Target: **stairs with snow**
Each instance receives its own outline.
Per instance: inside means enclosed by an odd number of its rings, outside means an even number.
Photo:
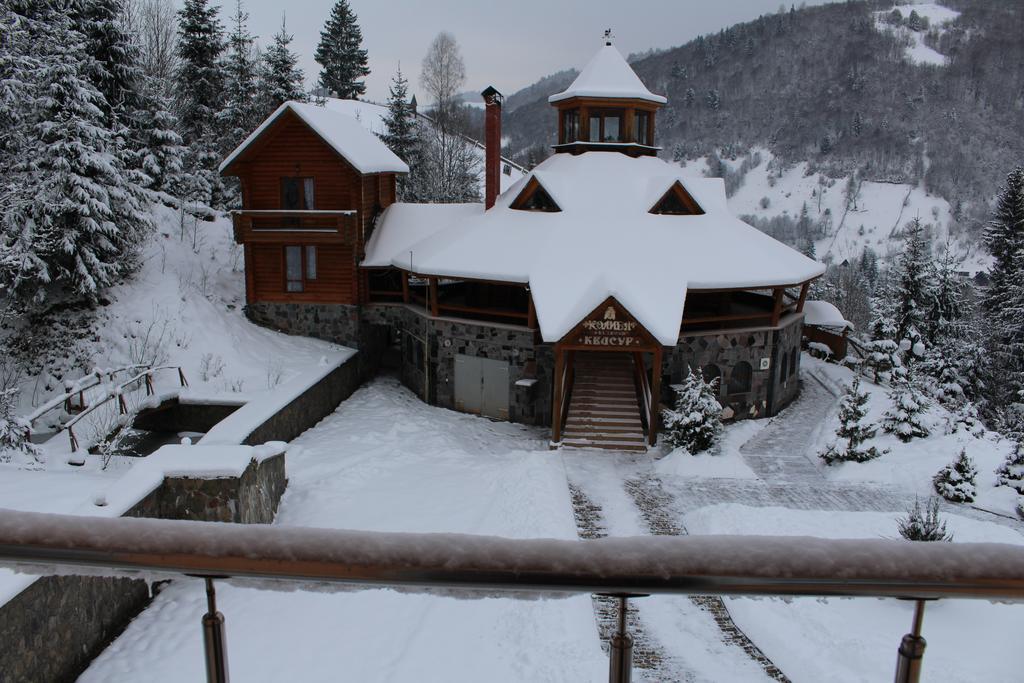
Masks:
[[[588,353],[578,353],[575,363],[575,375],[566,423],[562,435],[562,445],[566,447],[642,451],[647,449],[634,375],[633,355],[626,353]]]

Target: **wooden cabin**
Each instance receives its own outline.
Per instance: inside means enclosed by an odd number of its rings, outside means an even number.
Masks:
[[[649,91],[611,43],[604,45],[567,90],[550,96],[559,132],[556,153],[502,191],[498,169],[502,96],[492,87],[484,92],[487,149],[485,202],[468,204],[394,203],[394,178],[405,166],[352,118],[308,105],[286,104],[225,162],[224,172],[242,178],[244,209],[236,213],[236,238],[246,246],[248,314],[254,319],[293,333],[316,336],[353,346],[368,357],[384,357],[412,391],[431,404],[501,419],[551,426],[552,445],[642,450],[656,441],[661,406],[672,401],[672,387],[692,371],[716,380],[725,419],[772,416],[799,394],[799,352],[808,285],[825,267],[730,215],[722,179],[685,177],[680,166],[658,159],[656,115],[666,99]],[[338,266],[329,283],[303,279],[300,289],[290,289],[307,270],[309,246],[315,247],[318,278],[326,247]],[[306,204],[305,178],[314,178],[313,203]]]

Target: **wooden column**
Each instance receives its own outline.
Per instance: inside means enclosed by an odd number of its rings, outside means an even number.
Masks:
[[[797,313],[802,312],[804,307],[809,290],[809,282],[805,282],[801,287],[799,298],[797,304]]]
[[[537,324],[536,311],[534,305],[532,297],[532,293],[528,293],[528,327],[531,329],[537,329]]]
[[[651,385],[651,394],[648,436],[648,442],[650,446],[655,446],[657,438],[657,428],[659,416],[659,410],[662,372],[662,349],[660,346],[655,348],[653,358]]]
[[[781,316],[783,300],[784,300],[784,288],[777,288],[773,290],[774,298],[774,302],[771,323],[773,327],[778,326]]]
[[[403,302],[407,304],[410,302],[409,274],[408,271],[402,271],[402,292]]]
[[[439,313],[438,294],[438,279],[432,276],[429,280],[429,303],[432,317],[438,317]]]
[[[249,304],[255,303],[255,273],[254,269],[251,244],[245,243],[243,248],[244,250],[244,263],[246,287],[246,303]]]
[[[564,360],[562,351],[556,347],[555,352],[555,365],[553,382],[554,384],[554,395],[552,407],[552,422],[551,431],[552,435],[551,440],[552,443],[560,443],[561,439],[561,422],[563,393],[564,389],[563,382]]]

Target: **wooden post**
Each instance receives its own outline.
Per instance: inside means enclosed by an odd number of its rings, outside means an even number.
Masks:
[[[648,433],[648,442],[650,446],[655,446],[657,439],[657,428],[659,416],[660,393],[661,389],[662,363],[662,349],[659,345],[654,351],[652,370],[651,394],[649,424]]]
[[[528,293],[528,327],[531,329],[537,329],[537,324],[536,311],[534,305],[532,297],[532,293]]]
[[[407,304],[410,302],[409,275],[408,271],[402,271],[402,290],[403,302]]]
[[[555,352],[554,387],[554,394],[552,410],[552,435],[551,442],[556,444],[561,442],[561,423],[563,392],[563,377],[564,365],[563,352],[556,347]]]
[[[776,288],[774,291],[774,301],[772,317],[772,327],[777,327],[781,317],[782,307],[784,296],[783,297],[784,289],[782,288]]]
[[[246,304],[252,304],[256,302],[255,291],[255,270],[253,262],[252,247],[248,242],[243,245],[244,263],[244,269],[246,288]]]
[[[809,290],[809,282],[805,282],[801,287],[799,298],[797,304],[797,313],[802,312],[804,307]]]
[[[429,303],[432,317],[439,317],[438,291],[438,279],[432,276],[429,280]]]

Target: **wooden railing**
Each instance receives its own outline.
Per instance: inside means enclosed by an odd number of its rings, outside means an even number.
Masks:
[[[201,616],[208,682],[228,681],[224,616],[216,608],[215,580],[259,580],[247,584],[262,589],[314,583],[321,586],[402,588],[405,592],[438,590],[468,598],[494,597],[530,599],[578,594],[603,594],[619,598],[619,625],[609,648],[609,682],[630,681],[633,645],[626,618],[629,599],[661,594],[894,598],[914,601],[912,628],[899,644],[895,682],[918,682],[925,649],[921,625],[926,601],[948,598],[1024,602],[1024,546],[992,543],[932,543],[882,539],[839,540],[801,537],[701,536],[661,536],[586,540],[516,539],[484,536],[373,532],[130,518],[103,518],[0,510],[0,564],[32,573],[130,576],[203,578],[207,591],[207,613]]]
[[[235,241],[239,243],[250,242],[257,242],[263,239],[279,240],[281,232],[300,232],[321,233],[324,237],[333,235],[347,243],[354,244],[357,236],[355,231],[357,212],[353,210],[310,210],[306,211],[286,210],[237,210],[232,212]]]
[[[641,421],[646,434],[649,434],[650,428],[651,403],[652,399],[650,382],[645,369],[643,359],[643,353],[637,353],[633,355],[633,364],[636,387],[642,407],[641,414]]]

